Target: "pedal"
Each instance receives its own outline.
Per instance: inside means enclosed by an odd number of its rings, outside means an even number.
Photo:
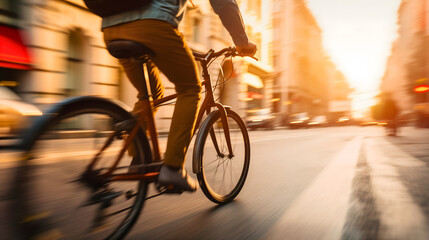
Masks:
[[[157,184],[155,185],[156,189],[159,193],[158,195],[167,194],[181,194],[185,191],[181,188],[177,187],[173,185],[163,186],[159,186],[161,185]]]
[[[170,194],[181,194],[185,191],[181,188],[173,185],[169,185],[165,187],[165,193]]]

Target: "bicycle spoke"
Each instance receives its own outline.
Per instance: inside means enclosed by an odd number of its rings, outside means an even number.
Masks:
[[[205,168],[209,166],[214,163],[218,162],[218,159],[221,157],[217,156],[217,158],[209,163],[204,165],[203,167]]]

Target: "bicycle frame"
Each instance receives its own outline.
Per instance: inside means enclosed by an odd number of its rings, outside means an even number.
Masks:
[[[151,172],[143,174],[134,174],[130,173],[122,174],[113,174],[122,158],[136,135],[142,123],[145,123],[152,147],[153,157],[153,162],[160,164],[162,162],[158,138],[157,130],[154,117],[153,109],[167,102],[177,98],[177,94],[169,95],[160,99],[153,100],[151,95],[148,74],[145,62],[146,60],[142,58],[142,63],[146,84],[145,92],[147,97],[141,100],[142,108],[137,114],[137,122],[126,139],[114,163],[103,176],[113,181],[147,180],[151,181],[155,180],[159,172]],[[231,142],[226,109],[230,106],[225,106],[215,101],[210,75],[208,71],[208,64],[211,59],[222,55],[227,51],[231,51],[233,48],[227,48],[216,53],[212,49],[205,55],[194,53],[195,59],[200,62],[203,70],[202,74],[203,78],[202,84],[205,89],[205,96],[196,119],[195,130],[198,129],[205,113],[209,114],[215,106],[220,112],[221,118],[228,150],[229,157],[234,156]],[[110,145],[117,133],[115,132],[109,137],[104,145],[96,155],[88,166],[89,173],[97,162],[103,151]],[[222,154],[219,148],[214,131],[212,128],[210,135],[216,151],[219,156]]]

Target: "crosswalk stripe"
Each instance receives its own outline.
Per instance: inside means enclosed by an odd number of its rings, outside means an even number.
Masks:
[[[362,136],[357,136],[347,143],[347,144],[331,161],[318,176],[309,187],[301,193],[287,210],[279,221],[269,232],[265,239],[269,240],[284,239],[326,239],[332,240],[341,238],[343,226],[345,222],[355,169],[362,141]]]
[[[429,239],[429,234],[427,229],[428,223],[421,208],[414,202],[405,185],[401,182],[399,174],[397,170],[397,166],[424,167],[424,163],[403,151],[397,147],[381,138],[368,138],[365,143],[367,149],[366,154],[368,163],[371,169],[371,176],[372,188],[374,192],[375,202],[380,215],[380,227],[378,235],[380,239],[411,239],[415,240],[424,239]]]

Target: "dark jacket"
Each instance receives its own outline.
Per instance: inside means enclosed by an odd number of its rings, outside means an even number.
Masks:
[[[183,16],[186,6],[187,0],[152,0],[151,3],[139,9],[129,11],[103,18],[102,24],[102,28],[108,27],[132,21],[146,19],[156,19],[165,21],[177,28]],[[210,0],[210,3],[215,13],[218,14],[223,24],[230,34],[234,42],[234,44],[240,46],[248,44],[248,38],[245,32],[245,28],[242,19],[238,6],[235,0]]]

